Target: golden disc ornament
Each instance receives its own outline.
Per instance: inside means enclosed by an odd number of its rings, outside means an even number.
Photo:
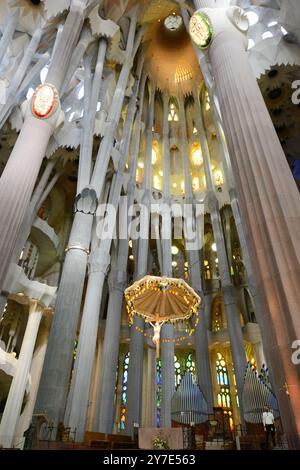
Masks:
[[[208,48],[212,40],[213,30],[211,22],[208,16],[200,11],[196,11],[192,16],[190,20],[189,26],[189,30],[190,36],[195,45],[200,49],[204,49]]]
[[[36,88],[35,92],[32,99],[32,111],[35,116],[42,119],[49,117],[52,113],[58,100],[57,96],[57,92],[54,86],[47,84],[42,84]]]

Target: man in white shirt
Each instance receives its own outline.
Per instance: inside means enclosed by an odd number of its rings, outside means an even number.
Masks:
[[[274,423],[275,419],[273,414],[271,410],[270,410],[268,406],[264,406],[264,411],[262,416],[263,424],[265,432],[265,448],[268,449],[269,447],[269,438],[271,434],[273,445],[274,448],[276,446],[275,437],[275,427]]]

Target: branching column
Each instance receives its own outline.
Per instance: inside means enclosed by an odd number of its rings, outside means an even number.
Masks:
[[[74,343],[78,321],[92,232],[92,225],[97,203],[103,193],[107,167],[103,166],[104,161],[108,164],[113,146],[115,133],[118,125],[123,103],[127,83],[132,64],[127,60],[123,67],[118,81],[108,119],[110,125],[100,145],[96,166],[93,173],[92,180],[95,176],[95,172],[101,168],[101,176],[94,181],[96,190],[85,187],[76,198],[76,208],[80,203],[80,207],[75,215],[58,293],[55,312],[49,340],[37,403],[36,411],[46,412],[48,418],[56,424],[63,419],[68,389]],[[128,36],[127,53],[132,53],[134,47],[135,52],[140,42],[141,36],[134,42],[137,17],[136,9],[131,19]],[[88,159],[92,159],[91,153]]]
[[[14,253],[14,249],[21,225],[27,212],[29,202],[38,173],[45,154],[49,139],[55,128],[59,117],[60,105],[56,112],[47,119],[40,119],[34,116],[29,108],[22,129],[0,180],[0,203],[1,225],[0,256],[0,290],[3,285],[9,264]],[[85,0],[73,2],[62,33],[61,40],[51,63],[47,77],[47,81],[59,90],[66,72],[73,48],[80,33],[84,19],[84,12]]]
[[[128,255],[128,238],[119,241],[118,254],[116,266],[111,272],[109,276],[109,298],[102,359],[99,380],[99,414],[96,418],[96,424],[95,429],[100,432],[107,433],[112,433],[113,429],[114,415],[114,400],[116,376],[118,363],[119,345],[119,340],[124,289],[126,288]],[[127,190],[127,196],[128,208],[133,203],[136,184],[136,175],[137,161],[140,147],[141,121],[143,106],[145,84],[147,76],[144,72],[141,83],[139,98],[139,108],[136,119],[136,125],[134,131],[132,142],[132,156],[129,169],[130,177]]]

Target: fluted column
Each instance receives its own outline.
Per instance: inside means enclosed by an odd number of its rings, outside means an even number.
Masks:
[[[28,320],[17,365],[17,369],[10,388],[4,411],[2,417],[0,427],[0,444],[4,447],[12,447],[17,424],[20,414],[24,396],[34,349],[40,323],[43,313],[43,308],[35,301],[30,301],[29,314]]]
[[[290,448],[299,448],[300,422],[300,385],[299,368],[291,362],[291,344],[300,336],[300,324],[299,309],[300,293],[297,280],[300,276],[300,265],[299,261],[300,245],[299,229],[300,215],[299,193],[297,189],[256,80],[251,71],[245,51],[245,39],[233,26],[229,27],[223,11],[215,10],[207,10],[216,31],[209,53],[218,93],[225,131],[230,152],[241,212],[246,229],[248,243],[258,294],[263,306],[260,317],[264,341],[264,348],[271,363],[276,394],[279,401],[282,420]]]

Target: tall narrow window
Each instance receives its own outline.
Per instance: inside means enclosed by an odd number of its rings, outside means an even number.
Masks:
[[[229,384],[228,371],[226,363],[221,353],[217,353],[216,367],[217,377],[217,381],[219,388],[217,399],[218,399],[218,406],[225,408],[231,408],[230,386]]]
[[[195,363],[192,352],[190,352],[187,357],[185,365],[185,369],[190,372],[193,376],[195,379],[196,375]]]
[[[178,122],[179,120],[177,111],[176,107],[174,103],[170,103],[169,108],[169,113],[168,120],[171,121]]]
[[[175,385],[176,387],[180,384],[182,376],[181,371],[181,366],[179,361],[177,357],[178,356],[174,356],[174,360],[175,376]]]
[[[120,426],[120,430],[124,430],[125,428],[126,418],[126,414],[127,392],[128,376],[129,358],[130,354],[129,352],[125,354],[123,364],[122,384],[121,395],[121,407]]]
[[[218,406],[224,409],[224,414],[228,415],[229,424],[231,429],[233,428],[232,405],[230,391],[230,386],[229,381],[228,370],[226,362],[222,354],[217,352],[216,368],[217,378],[217,383],[219,387],[217,398]]]

